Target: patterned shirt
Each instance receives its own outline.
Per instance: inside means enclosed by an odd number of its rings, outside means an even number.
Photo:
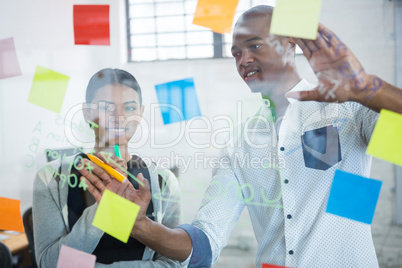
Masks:
[[[213,178],[206,192],[200,209],[191,225],[183,225],[179,227],[187,231],[192,238],[193,250],[189,267],[208,267],[217,260],[222,249],[226,246],[229,236],[245,206],[247,206],[258,246],[256,264],[258,268],[264,263],[293,267],[379,267],[372,239],[370,225],[325,212],[335,170],[337,169],[367,177],[370,171],[371,157],[365,154],[366,149],[377,119],[377,113],[355,102],[336,103],[302,102],[292,99],[288,99],[290,103],[284,115],[275,122],[269,109],[269,101],[264,100],[264,104],[256,115],[250,118],[231,136],[232,142],[222,152],[219,165],[213,172]],[[310,90],[315,87],[303,79],[291,91]],[[280,127],[276,127],[281,120]]]

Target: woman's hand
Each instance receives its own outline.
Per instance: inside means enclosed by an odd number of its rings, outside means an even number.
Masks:
[[[139,190],[136,190],[131,183],[127,180],[123,183],[121,183],[108,174],[106,171],[87,159],[83,159],[83,163],[77,167],[83,176],[80,180],[85,179],[88,186],[88,190],[99,204],[104,191],[107,189],[115,193],[140,206],[141,208],[136,220],[143,220],[146,216],[146,211],[152,196],[151,195],[149,181],[145,179],[141,173],[137,176],[139,183]],[[112,159],[112,161],[103,155],[99,154],[99,158],[118,171],[127,175],[127,168],[122,170],[122,166],[127,167],[127,163],[123,160],[119,163]],[[81,168],[81,165],[85,167],[89,165],[93,167],[91,168]]]

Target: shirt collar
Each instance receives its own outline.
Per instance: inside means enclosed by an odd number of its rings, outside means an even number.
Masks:
[[[314,87],[315,89],[315,85],[309,83],[306,79],[302,79],[299,83],[297,83],[294,87],[289,90],[289,92],[294,91],[308,91],[313,89]],[[262,99],[262,103],[263,107],[270,108],[270,101],[267,99]],[[294,103],[294,102],[298,101],[298,100],[291,98],[287,98],[290,103]]]

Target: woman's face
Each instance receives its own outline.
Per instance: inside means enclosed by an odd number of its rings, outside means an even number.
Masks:
[[[89,120],[100,126],[94,129],[97,141],[99,147],[109,147],[117,144],[120,145],[127,145],[129,141],[135,133],[136,129],[142,118],[144,107],[140,105],[139,95],[135,90],[127,86],[120,84],[115,84],[102,87],[97,90],[91,103],[96,105],[97,109],[84,109],[84,116],[87,121]]]

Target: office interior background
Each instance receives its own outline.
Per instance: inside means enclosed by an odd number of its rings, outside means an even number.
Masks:
[[[77,146],[91,146],[91,131],[78,110],[85,97],[85,90],[90,77],[100,69],[109,67],[127,70],[135,76],[141,86],[145,108],[143,124],[132,140],[131,152],[152,160],[169,168],[176,168],[182,195],[182,221],[190,224],[199,207],[206,188],[211,179],[213,160],[219,153],[219,144],[223,143],[224,134],[210,135],[215,131],[229,127],[229,122],[219,117],[231,118],[235,124],[257,112],[261,99],[261,95],[252,93],[238,74],[230,52],[231,34],[215,34],[209,29],[191,24],[197,0],[87,0],[62,1],[40,0],[0,1],[0,39],[13,37],[21,71],[21,75],[0,80],[0,165],[2,173],[0,177],[0,196],[21,200],[21,212],[32,206],[33,182],[38,168],[47,162],[44,150],[49,149],[71,148]],[[379,76],[389,83],[402,87],[402,1],[374,0],[322,0],[320,22],[332,30],[349,46],[368,72]],[[402,267],[402,172],[393,164],[374,158],[370,178],[382,180],[383,184],[372,226],[373,239],[381,267]],[[201,115],[211,121],[211,131],[200,131],[188,133],[189,128],[207,129],[205,121],[198,118],[164,125],[158,103],[155,85],[193,77]],[[75,45],[73,27],[73,5],[110,4],[110,45]],[[250,268],[254,266],[257,245],[246,208],[245,209],[217,263],[212,267],[227,267]],[[60,113],[50,111],[27,101],[35,71],[38,65],[69,76],[68,86]],[[296,64],[301,76],[315,84],[317,80],[304,55],[299,53],[296,57]],[[275,5],[275,0],[239,0],[235,21],[244,10],[259,4]],[[7,68],[5,59],[1,59],[0,68]]]

